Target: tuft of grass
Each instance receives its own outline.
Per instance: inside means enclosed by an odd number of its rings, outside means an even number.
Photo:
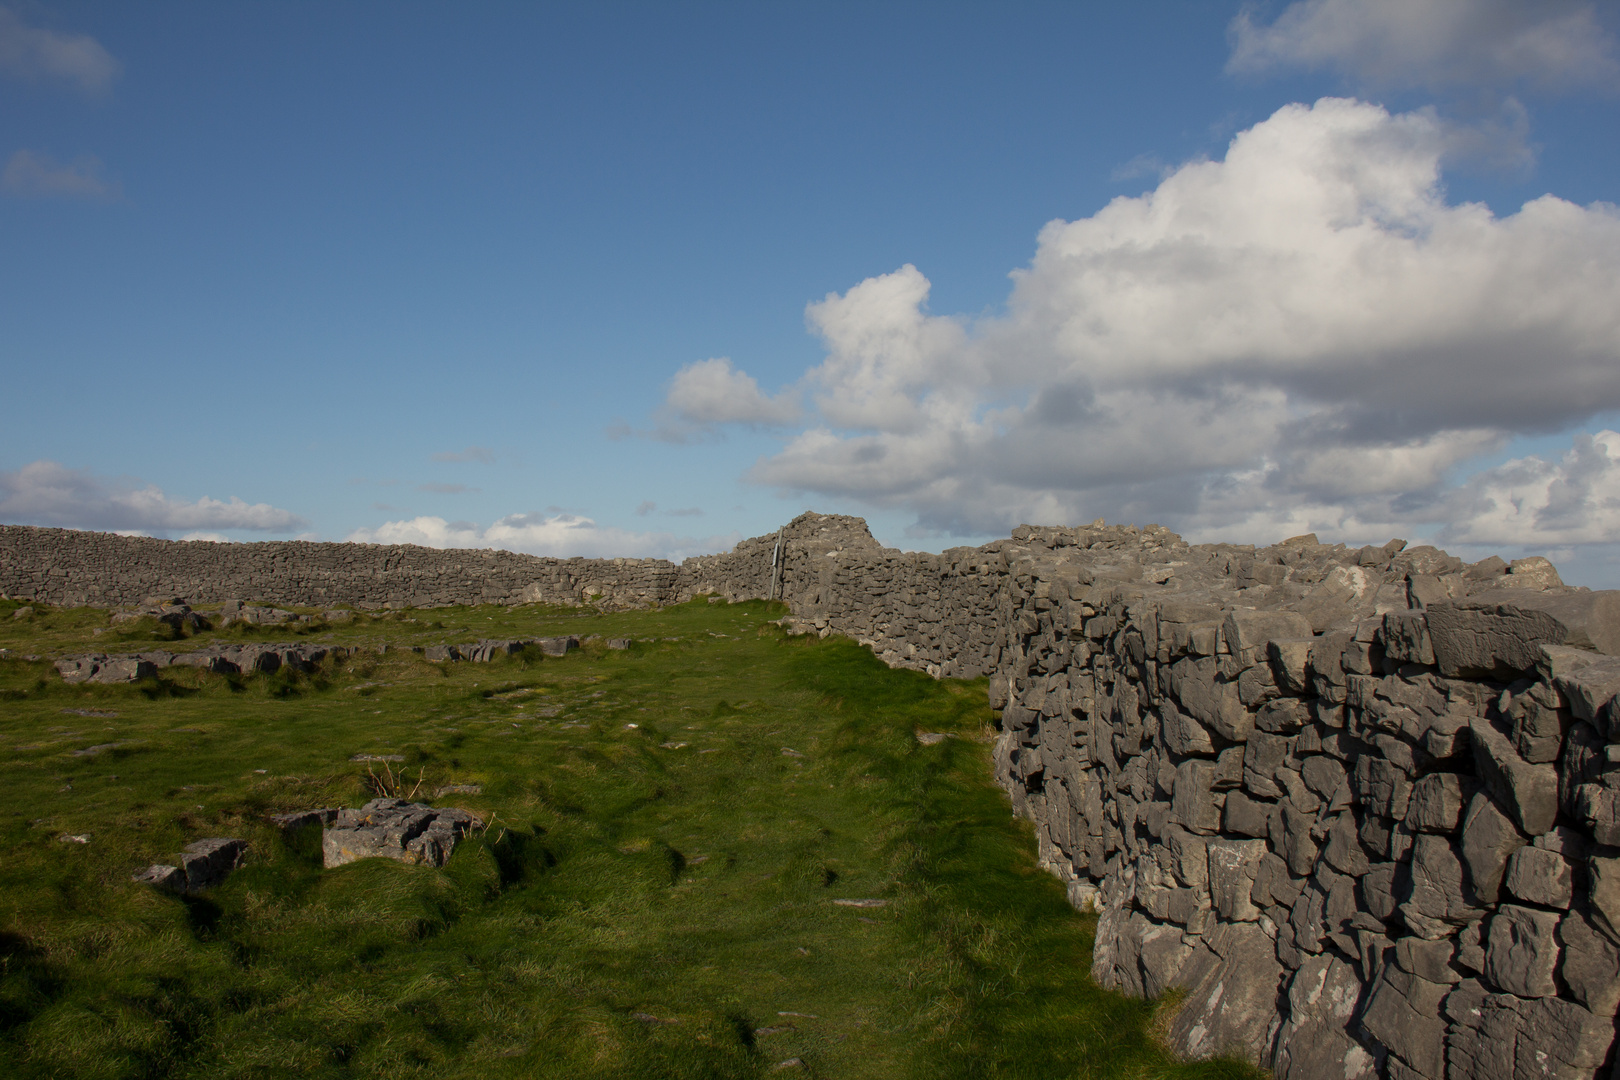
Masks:
[[[1153,1039],[1154,1006],[1102,991],[1088,981],[1094,918],[1071,911],[1059,884],[1036,866],[1033,838],[991,781],[985,686],[890,670],[851,641],[783,636],[780,605],[698,602],[645,612],[472,607],[309,625],[321,640],[373,649],[313,672],[226,678],[180,667],[138,686],[64,686],[47,659],[93,647],[106,616],[78,609],[0,624],[0,644],[45,660],[0,660],[0,755],[8,780],[0,808],[0,1058],[17,1077],[760,1077],[796,1057],[809,1077],[1235,1077],[1255,1074],[1231,1063],[1174,1064]],[[469,808],[488,822],[439,870],[371,859],[324,871],[317,828],[282,836],[267,815],[414,791],[416,798]],[[247,839],[248,863],[207,895],[181,899],[131,883],[130,874],[207,835]],[[637,638],[630,652],[589,646],[565,658],[509,657],[486,664],[430,664],[409,648],[448,640],[564,634]],[[923,747],[918,729],[958,736]],[[400,763],[354,761],[355,755],[401,755]],[[285,640],[286,627],[239,631]],[[833,904],[850,898],[887,901],[871,908]]]

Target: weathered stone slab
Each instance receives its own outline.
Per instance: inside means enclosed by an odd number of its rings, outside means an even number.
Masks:
[[[1558,774],[1552,764],[1534,764],[1524,761],[1509,740],[1488,721],[1476,718],[1471,725],[1476,767],[1481,784],[1492,793],[1525,833],[1536,836],[1553,828],[1558,808]]]
[[[1608,655],[1620,654],[1620,591],[1556,592],[1541,593],[1515,589],[1482,593],[1464,599],[1432,604],[1427,608],[1428,627],[1437,663],[1443,676],[1456,677],[1508,672],[1529,672],[1537,666],[1542,645],[1579,647]]]
[[[1284,971],[1267,936],[1255,925],[1246,923],[1226,928],[1223,957],[1207,943],[1194,952],[1195,959],[1202,951],[1205,963],[1198,963],[1191,957],[1184,965],[1176,984],[1186,986],[1188,994],[1170,1027],[1167,1040],[1174,1051],[1187,1058],[1202,1060],[1226,1053],[1259,1067],[1271,1057],[1271,1041],[1280,983]]]
[[[373,799],[358,810],[344,809],[339,811],[331,825],[324,830],[322,839],[324,866],[331,868],[368,857],[384,857],[411,864],[443,866],[457,843],[469,830],[482,824],[481,819],[466,810],[435,808],[394,798]]]

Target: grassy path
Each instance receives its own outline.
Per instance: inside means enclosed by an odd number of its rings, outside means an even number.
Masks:
[[[1251,1075],[1231,1065],[1173,1066],[1147,1038],[1151,1007],[1098,991],[1088,981],[1091,921],[1069,910],[1059,884],[1033,866],[1033,842],[990,782],[984,687],[889,670],[850,642],[783,638],[765,606],[695,603],[657,612],[594,616],[520,609],[452,609],[319,630],[331,640],[419,643],[566,632],[641,638],[628,654],[592,646],[562,659],[434,665],[401,648],[311,676],[228,679],[183,670],[149,687],[65,688],[38,663],[0,660],[0,831],[0,1060],[6,1075],[66,1077],[430,1076],[435,1077],[1206,1077]],[[441,871],[370,860],[322,872],[316,833],[283,840],[263,823],[266,812],[359,803],[369,796],[355,753],[400,754],[425,795],[450,784],[479,787],[434,800],[475,810],[492,823]],[[252,862],[208,897],[182,900],[130,884],[130,872],[214,834],[248,838]],[[63,611],[3,629],[12,650],[87,642],[101,615]]]

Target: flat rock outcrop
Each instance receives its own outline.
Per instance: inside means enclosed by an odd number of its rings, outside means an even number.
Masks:
[[[364,858],[381,857],[416,865],[444,866],[462,836],[484,823],[479,817],[465,810],[436,808],[395,798],[378,798],[357,809],[341,809],[332,814],[322,833],[323,862],[328,869]]]

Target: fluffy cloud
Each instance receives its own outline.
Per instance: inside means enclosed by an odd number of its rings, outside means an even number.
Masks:
[[[1550,462],[1534,456],[1513,460],[1473,476],[1450,498],[1456,522],[1445,530],[1443,537],[1459,543],[1526,546],[1540,544],[1612,544],[1620,539],[1620,433],[1606,429],[1593,435],[1579,435],[1559,461]]]
[[[552,557],[663,557],[678,561],[688,556],[728,550],[742,538],[736,533],[699,539],[660,532],[640,532],[600,526],[592,519],[558,512],[554,514],[515,514],[500,519],[486,527],[465,521],[451,522],[432,516],[388,522],[374,529],[359,529],[344,539],[354,543],[409,544],[439,548],[494,548]]]
[[[1551,88],[1589,85],[1612,87],[1620,83],[1614,40],[1598,22],[1593,4],[1566,0],[1358,0],[1303,0],[1292,4],[1270,25],[1257,24],[1249,8],[1239,14],[1229,30],[1233,49],[1228,68],[1233,71],[1252,72],[1287,66],[1334,69],[1361,82],[1384,87],[1502,85],[1522,81]]]
[[[726,423],[757,425],[789,424],[800,417],[800,409],[796,396],[789,392],[771,398],[762,392],[754,378],[734,368],[729,358],[712,358],[686,365],[676,374],[667,391],[666,402],[668,409],[680,423],[703,429]]]
[[[301,529],[308,523],[296,514],[263,503],[249,504],[236,496],[224,502],[204,496],[193,503],[174,499],[155,486],[128,479],[108,479],[42,459],[12,472],[0,472],[0,520],[13,523],[143,533],[147,532],[241,530],[283,533]]]
[[[1428,112],[1395,115],[1355,100],[1325,99],[1312,106],[1290,105],[1234,139],[1223,160],[1187,163],[1139,198],[1119,198],[1090,218],[1045,226],[1030,266],[1017,271],[1005,314],[974,320],[927,313],[928,279],[910,265],[809,305],[809,322],[827,344],[827,358],[801,381],[820,417],[749,471],[754,482],[915,512],[921,533],[995,533],[1019,521],[1158,520],[1198,535],[1258,540],[1309,530],[1344,539],[1454,527],[1457,538],[1482,535],[1461,522],[1451,480],[1472,458],[1499,450],[1517,434],[1550,432],[1620,407],[1620,211],[1603,204],[1583,207],[1546,195],[1501,218],[1482,205],[1446,202],[1439,167],[1451,134]]]
[[[97,42],[89,36],[68,34],[26,25],[16,13],[0,6],[0,72],[28,81],[59,81],[74,85],[86,93],[95,93],[105,90],[121,71],[121,65]]]
[[[0,192],[17,197],[48,197],[85,199],[95,201],[112,201],[121,197],[120,185],[103,177],[101,162],[92,155],[84,155],[72,163],[60,163],[49,155],[21,148],[13,153],[0,173]]]

